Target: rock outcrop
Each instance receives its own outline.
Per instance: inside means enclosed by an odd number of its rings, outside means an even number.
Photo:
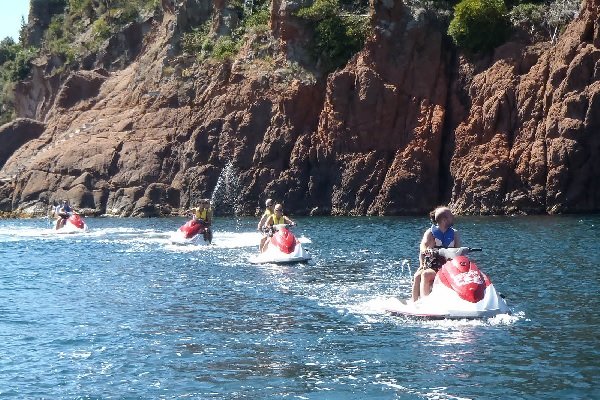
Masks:
[[[40,46],[44,33],[49,26],[54,16],[63,13],[65,8],[67,5],[67,1],[63,0],[31,0],[30,3],[28,22],[25,27],[27,42],[28,46]]]
[[[509,213],[529,213],[588,212],[598,210],[600,205],[600,132],[599,128],[600,64],[599,30],[600,6],[599,1],[587,1],[577,21],[570,24],[556,45],[543,48],[521,48],[510,43],[496,50],[496,61],[490,68],[475,76],[469,89],[471,104],[469,116],[456,130],[455,148],[450,169],[454,180],[452,199],[455,208],[463,212],[488,214]]]
[[[187,207],[201,197],[210,197],[218,186],[233,196],[237,212],[252,213],[267,196],[284,202],[287,212],[309,214],[396,214],[423,213],[440,203],[449,201],[462,213],[516,213],[587,212],[600,210],[600,101],[598,96],[600,67],[599,2],[587,0],[581,13],[553,46],[549,43],[526,47],[512,42],[497,49],[492,59],[475,63],[458,54],[444,34],[423,16],[414,16],[400,1],[371,0],[371,34],[362,50],[342,69],[324,77],[304,67],[310,58],[303,49],[311,34],[293,12],[311,1],[273,0],[269,32],[252,33],[234,60],[195,62],[195,57],[178,56],[178,36],[210,19],[213,32],[230,33],[236,22],[227,1],[189,0],[180,2],[162,1],[163,12],[127,27],[75,71],[65,76],[48,73],[47,63],[38,60],[31,79],[17,86],[17,113],[43,121],[42,132],[18,144],[0,170],[0,208],[5,211],[28,209],[68,197],[75,206],[115,215],[166,215]]]
[[[368,40],[365,48],[342,70],[329,76],[326,99],[315,138],[315,156],[313,161],[318,167],[319,173],[315,174],[309,189],[319,200],[318,204],[330,209],[333,214],[387,214],[418,213],[438,202],[440,160],[449,83],[447,69],[451,56],[445,49],[449,47],[442,34],[424,21],[417,21],[400,2],[375,1],[373,11],[373,35]]]
[[[27,142],[40,136],[45,128],[44,124],[34,120],[23,118],[19,118],[0,127],[0,142],[3,146],[0,146],[0,169],[12,154]]]

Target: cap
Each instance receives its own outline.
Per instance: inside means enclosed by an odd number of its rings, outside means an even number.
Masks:
[[[265,205],[268,207],[272,205],[273,205],[273,200],[269,198],[269,199],[266,200]]]

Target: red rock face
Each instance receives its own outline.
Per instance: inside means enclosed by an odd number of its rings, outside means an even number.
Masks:
[[[599,2],[588,1],[577,21],[569,26],[556,45],[546,47],[534,65],[527,65],[537,49],[521,49],[506,45],[496,51],[498,60],[487,70],[475,76],[469,91],[471,98],[470,115],[456,129],[456,145],[451,164],[451,170],[454,181],[452,200],[454,207],[461,212],[490,214],[505,213],[581,212],[598,210],[600,203],[600,169],[597,164],[600,159],[599,103],[600,75],[600,50],[598,46]]]
[[[448,200],[462,213],[529,213],[597,211],[600,207],[600,131],[598,2],[591,1],[555,45],[546,44],[527,48],[511,43],[498,48],[488,68],[477,67],[460,57],[437,29],[411,15],[398,1],[372,0],[372,33],[363,49],[342,69],[322,79],[286,68],[285,59],[305,59],[301,49],[308,34],[293,14],[302,1],[275,0],[271,9],[272,40],[277,41],[272,62],[256,59],[249,43],[234,61],[196,63],[172,58],[172,46],[179,31],[223,13],[226,2],[162,2],[165,12],[160,19],[145,21],[142,27],[128,27],[131,38],[121,35],[122,46],[132,49],[129,62],[121,57],[116,42],[88,64],[105,69],[73,72],[68,78],[43,76],[44,66],[37,67],[33,81],[19,85],[16,102],[20,113],[46,122],[41,133],[5,152],[5,165],[0,169],[2,211],[9,207],[23,209],[68,197],[75,206],[117,215],[160,215],[174,212],[212,194],[227,164],[233,164],[232,180],[224,184],[242,213],[252,213],[268,196],[284,203],[288,213],[339,214],[394,214],[423,213]]]
[[[9,157],[18,149],[30,140],[39,137],[45,128],[44,124],[34,120],[23,118],[19,118],[0,127],[0,143],[3,143],[0,147],[0,167],[2,167]]]
[[[328,197],[320,201],[335,214],[393,214],[422,212],[437,202],[439,189],[439,163],[446,110],[448,79],[446,71],[449,55],[444,50],[442,35],[425,24],[417,24],[400,2],[376,1],[372,21],[374,33],[363,50],[342,70],[329,77],[326,98],[316,135],[317,163],[328,167],[329,173],[315,177],[315,185],[329,188]]]

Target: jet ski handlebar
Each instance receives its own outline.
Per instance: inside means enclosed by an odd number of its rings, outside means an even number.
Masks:
[[[466,255],[471,252],[482,251],[482,248],[460,247],[455,248],[436,248],[432,250],[446,259],[451,259],[462,255]]]
[[[262,228],[263,231],[268,234],[270,233],[271,234],[283,228],[289,228],[296,225],[295,223],[291,224],[278,224],[270,226],[266,226]]]
[[[294,224],[296,223],[288,224],[284,224],[286,223],[282,224],[273,225],[273,228],[276,230],[278,230],[282,228],[289,228],[296,225]]]

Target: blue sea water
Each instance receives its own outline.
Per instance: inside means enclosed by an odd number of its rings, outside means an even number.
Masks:
[[[171,244],[169,236],[184,219],[86,219],[91,231],[85,234],[54,235],[47,220],[0,220],[0,399],[517,399],[598,399],[600,370],[599,257],[600,216],[562,216],[558,217],[458,217],[457,222],[464,244],[485,249],[473,257],[507,299],[514,313],[481,321],[415,321],[387,315],[384,307],[391,297],[409,297],[411,272],[417,264],[417,246],[428,221],[424,218],[299,218],[296,233],[313,256],[312,263],[283,266],[249,264],[248,258],[255,254],[258,240],[254,219],[217,218],[213,246]]]

